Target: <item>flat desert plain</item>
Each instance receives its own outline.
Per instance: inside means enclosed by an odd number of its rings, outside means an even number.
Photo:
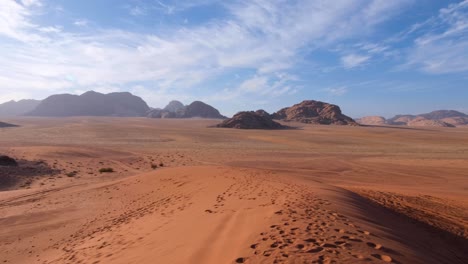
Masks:
[[[0,130],[0,153],[18,159],[19,167],[12,168],[0,167],[2,178],[0,196],[0,263],[310,263],[468,263],[468,128],[415,128],[320,126],[293,124],[299,129],[287,130],[244,130],[212,128],[218,120],[174,120],[135,118],[81,118],[22,118],[1,120],[21,127]],[[98,172],[104,168],[111,168],[113,172]]]

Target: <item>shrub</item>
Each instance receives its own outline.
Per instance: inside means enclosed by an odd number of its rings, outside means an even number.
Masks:
[[[66,176],[71,177],[73,177],[77,175],[77,171],[73,171],[68,173],[67,172]]]
[[[113,168],[102,168],[98,171],[101,173],[110,173],[114,172]]]
[[[154,169],[158,168],[158,165],[156,164],[151,164],[151,168]]]

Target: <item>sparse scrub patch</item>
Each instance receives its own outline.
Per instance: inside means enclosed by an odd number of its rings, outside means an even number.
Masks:
[[[110,173],[114,172],[114,169],[112,168],[102,168],[98,171],[101,173]]]

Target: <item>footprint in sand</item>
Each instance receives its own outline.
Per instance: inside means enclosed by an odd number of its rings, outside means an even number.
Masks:
[[[239,257],[241,258],[237,258],[235,261],[235,263],[245,263],[246,259],[247,258]]]
[[[388,262],[389,263],[393,261],[391,257],[387,255],[375,254],[372,255],[372,256],[385,262]]]
[[[382,247],[382,245],[371,242],[367,242],[366,244],[370,247],[374,248],[375,249],[381,249]]]

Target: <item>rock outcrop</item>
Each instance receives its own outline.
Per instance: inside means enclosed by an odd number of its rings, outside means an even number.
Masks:
[[[92,91],[89,91],[79,96],[67,94],[55,95],[49,97],[45,99],[32,111],[27,115],[34,116],[49,116],[53,117],[68,116],[120,116],[133,117],[144,116],[150,108],[148,106],[142,99],[127,92],[117,93],[103,94]]]
[[[225,120],[221,123],[216,126],[218,127],[228,128],[247,129],[283,129],[287,127],[280,124],[280,123],[273,121],[269,114],[262,110],[263,111],[255,111],[257,112],[249,111],[239,112],[231,118]]]
[[[39,105],[41,101],[39,100],[22,100],[18,101],[11,101],[1,104],[0,105],[0,116],[20,116],[32,111]]]
[[[357,123],[364,125],[378,125],[376,126],[386,125],[387,123],[386,119],[384,117],[380,116],[365,116],[367,117],[363,117],[356,120]]]
[[[288,121],[293,121],[311,124],[338,125],[358,125],[353,119],[343,114],[338,106],[318,101],[311,100],[307,100],[297,104],[290,107],[284,108],[277,112],[272,115],[273,119]]]

